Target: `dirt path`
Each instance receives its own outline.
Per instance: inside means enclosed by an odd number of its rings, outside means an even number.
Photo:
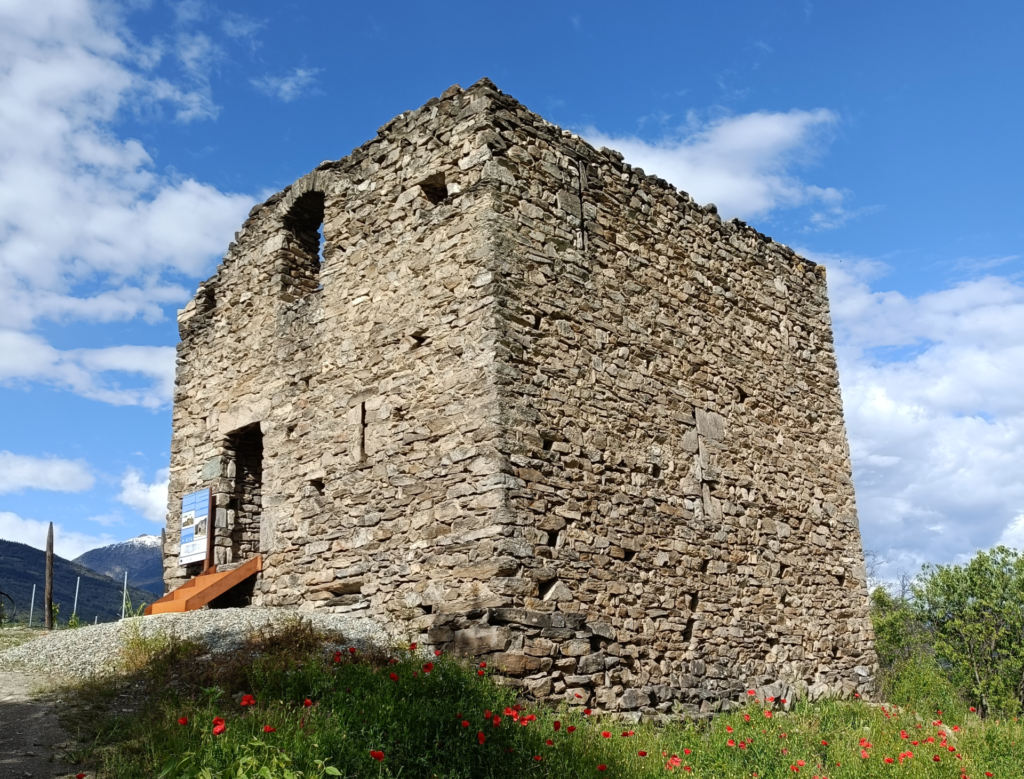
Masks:
[[[48,678],[21,671],[0,671],[0,779],[52,779],[56,777],[74,777],[79,770],[68,764],[62,758],[63,751],[73,747],[74,743],[58,723],[55,708],[59,703],[58,694],[40,694],[39,690],[47,685]]]

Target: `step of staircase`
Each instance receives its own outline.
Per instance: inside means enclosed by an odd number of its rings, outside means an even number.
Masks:
[[[193,578],[145,608],[144,614],[177,613],[200,609],[216,598],[262,570],[262,558],[258,555],[237,568],[225,571],[217,571],[216,567]]]

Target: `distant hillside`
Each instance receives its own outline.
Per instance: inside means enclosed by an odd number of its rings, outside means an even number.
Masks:
[[[73,561],[91,569],[121,582],[127,569],[129,585],[163,596],[164,592],[162,555],[159,536],[144,534],[132,539],[91,550],[78,557]]]
[[[54,579],[53,602],[60,605],[58,620],[64,624],[71,615],[77,577],[81,577],[78,604],[78,616],[84,622],[93,622],[98,615],[100,622],[116,620],[121,616],[122,583],[79,564],[54,555]],[[24,544],[0,539],[0,590],[11,596],[17,605],[19,620],[27,618],[33,585],[36,584],[35,614],[32,624],[40,624],[43,617],[43,598],[45,579],[45,552]],[[129,597],[133,606],[154,601],[157,597],[150,592],[129,586]]]

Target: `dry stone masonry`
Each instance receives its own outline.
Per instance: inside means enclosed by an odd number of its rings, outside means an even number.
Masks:
[[[226,568],[263,554],[264,568],[251,593],[252,604],[371,617],[426,645],[475,656],[533,697],[643,715],[708,712],[745,698],[747,688],[781,696],[871,694],[875,666],[862,555],[823,269],[711,207],[545,121],[484,80],[465,91],[457,87],[392,121],[346,159],[326,163],[252,210],[216,272],[181,313],[164,580],[172,588],[199,571],[177,565],[181,495],[208,486],[216,496],[216,560]]]

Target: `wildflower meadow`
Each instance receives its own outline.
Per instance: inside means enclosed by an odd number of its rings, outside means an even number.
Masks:
[[[82,755],[83,777],[164,777],[168,779],[231,777],[422,777],[426,779],[479,779],[529,775],[549,777],[709,777],[735,779],[805,776],[811,779],[1021,777],[1023,729],[1017,718],[982,718],[977,711],[954,702],[947,712],[853,700],[809,703],[757,698],[752,689],[744,707],[705,720],[664,724],[630,723],[577,705],[557,707],[523,705],[514,688],[500,684],[487,664],[422,651],[414,645],[368,653],[336,643],[340,637],[319,635],[306,623],[295,623],[276,633],[253,636],[248,645],[227,658],[213,659],[200,646],[168,640],[148,647],[150,661],[131,675],[94,680],[80,687],[78,705],[69,707],[68,721],[93,748]]]

